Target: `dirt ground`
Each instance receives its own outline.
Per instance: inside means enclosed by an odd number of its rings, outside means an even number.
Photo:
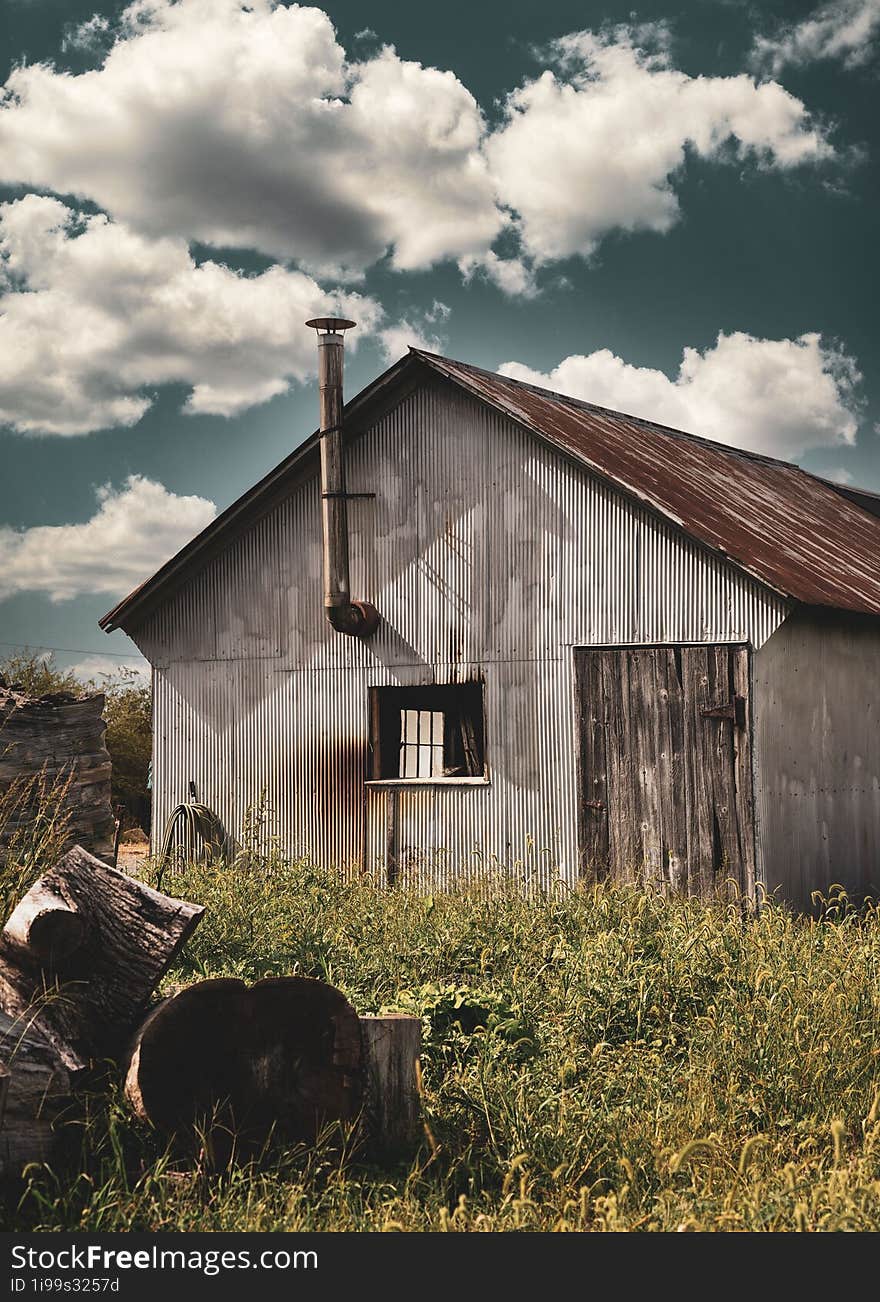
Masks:
[[[136,828],[123,833],[120,841],[117,860],[117,866],[122,870],[133,875],[137,876],[145,858],[149,855],[149,840],[140,828]]]

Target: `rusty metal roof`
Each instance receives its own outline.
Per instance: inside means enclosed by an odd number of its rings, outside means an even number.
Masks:
[[[414,349],[345,406],[345,419],[354,434],[365,428],[377,406],[399,399],[399,389],[410,390],[428,370],[467,391],[658,513],[777,592],[800,603],[880,615],[880,503],[874,494],[820,479],[797,466],[597,406],[421,350]],[[262,511],[283,495],[317,456],[317,432],[98,622],[106,631],[133,626],[142,615]]]
[[[433,369],[657,511],[716,552],[721,553],[779,593],[804,603],[880,615],[880,521],[860,493],[818,478],[795,465],[738,449],[596,406],[429,353],[416,354]]]

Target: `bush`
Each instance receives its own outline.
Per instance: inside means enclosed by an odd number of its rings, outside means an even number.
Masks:
[[[53,653],[47,654],[25,650],[8,655],[0,661],[0,685],[11,687],[26,695],[37,697],[64,692],[79,696],[86,690],[82,682],[69,670],[63,670],[58,667]]]
[[[147,786],[152,744],[151,719],[151,689],[132,670],[120,670],[102,686],[106,699],[104,717],[107,723],[105,743],[112,759],[112,797],[114,805],[125,810],[124,827],[138,825],[149,831],[150,793]]]

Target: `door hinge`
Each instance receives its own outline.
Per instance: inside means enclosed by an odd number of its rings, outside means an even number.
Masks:
[[[746,701],[744,697],[736,695],[725,705],[701,708],[700,713],[702,717],[716,719],[728,719],[734,722],[735,726],[742,729],[746,727]]]

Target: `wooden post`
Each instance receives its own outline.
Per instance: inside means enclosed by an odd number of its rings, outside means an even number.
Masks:
[[[360,1021],[364,1050],[365,1098],[365,1127],[370,1144],[380,1156],[403,1156],[417,1146],[422,1132],[419,1078],[422,1026],[419,1018],[401,1014],[361,1015]]]
[[[389,887],[393,887],[399,879],[400,866],[398,825],[399,821],[399,793],[397,789],[392,787],[386,793],[386,883]]]

